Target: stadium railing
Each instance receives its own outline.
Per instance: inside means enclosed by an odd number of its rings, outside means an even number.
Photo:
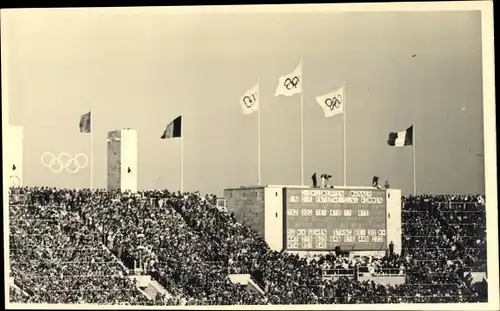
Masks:
[[[335,280],[342,277],[346,277],[350,279],[354,279],[356,275],[355,270],[355,268],[345,269],[337,268],[333,268],[335,269],[322,269],[321,271],[321,275],[323,279],[331,279]]]
[[[356,274],[356,279],[359,281],[372,281],[377,284],[388,285],[394,286],[404,284],[406,281],[406,268],[390,268],[358,267]]]
[[[321,275],[323,279],[331,279],[335,280],[342,277],[346,277],[350,279],[360,279],[358,278],[368,279],[376,281],[382,278],[401,278],[404,282],[406,275],[406,268],[387,268],[365,267],[355,267],[353,268],[345,269],[341,268],[327,269],[321,269]]]

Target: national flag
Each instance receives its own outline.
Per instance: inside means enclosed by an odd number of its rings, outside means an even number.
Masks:
[[[79,124],[79,128],[81,133],[90,133],[91,131],[91,113],[89,110],[89,112],[81,116]]]
[[[300,94],[302,91],[302,60],[299,64],[294,71],[286,75],[280,77],[278,83],[277,90],[276,88],[275,96],[281,96],[279,95],[287,96],[291,96],[295,94]]]
[[[389,146],[398,147],[410,146],[413,145],[413,125],[411,126],[405,130],[395,133],[397,132],[391,132],[389,135],[388,141],[387,142]]]
[[[326,118],[331,117],[344,112],[344,98],[345,100],[344,91],[344,87],[340,88],[327,94],[319,96],[316,99],[319,104],[323,110]]]
[[[163,136],[162,134],[161,139],[165,139],[181,137],[182,123],[182,116],[180,116],[176,118],[176,119],[169,123],[164,131]]]
[[[248,90],[241,96],[240,100],[240,104],[244,115],[246,115],[250,114],[259,109],[259,85],[258,82],[255,86]]]

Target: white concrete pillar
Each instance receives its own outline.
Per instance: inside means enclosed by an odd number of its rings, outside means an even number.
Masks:
[[[138,165],[138,150],[137,146],[138,140],[138,135],[136,130],[130,129],[120,129],[122,130],[109,131],[107,139],[107,165],[107,186],[109,190],[120,189],[122,192],[128,190],[132,192],[137,192],[138,178],[138,173],[137,169]]]
[[[397,254],[401,254],[402,246],[402,217],[401,194],[401,189],[387,189],[386,192],[387,198],[386,196],[387,207],[386,211],[387,215],[387,228],[386,232],[387,236],[387,247],[389,247],[389,244],[392,240],[394,244],[394,252]]]
[[[9,175],[9,187],[16,186],[23,186],[23,142],[24,138],[23,131],[23,127],[19,126],[9,125],[7,128],[8,135],[7,136],[7,144],[4,145],[4,154],[7,158],[6,169]]]

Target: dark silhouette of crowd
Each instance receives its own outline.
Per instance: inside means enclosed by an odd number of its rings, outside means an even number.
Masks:
[[[11,189],[10,222],[10,275],[15,281],[16,288],[10,287],[10,300],[14,302],[75,303],[165,305],[220,305],[348,303],[453,302],[478,302],[487,300],[487,281],[473,282],[470,272],[486,272],[485,207],[479,196],[412,196],[403,198],[403,243],[401,255],[388,252],[384,257],[359,257],[351,259],[335,253],[305,257],[283,251],[271,251],[263,238],[246,226],[237,222],[234,215],[221,211],[215,207],[216,197],[212,195],[202,196],[197,193],[172,193],[165,190],[154,190],[135,193],[101,190],[84,190],[26,187]],[[322,272],[328,270],[348,273],[354,269],[365,269],[379,273],[405,273],[407,282],[398,286],[383,285],[342,276],[334,279],[323,279]],[[133,274],[149,275],[160,283],[173,297],[148,298],[134,283]],[[249,291],[246,286],[233,283],[228,274],[250,274],[263,292]]]

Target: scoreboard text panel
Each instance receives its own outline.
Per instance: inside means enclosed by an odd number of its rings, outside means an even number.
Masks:
[[[378,251],[383,250],[387,247],[386,230],[386,190],[371,189],[367,190],[351,189],[334,190],[330,189],[295,189],[285,188],[285,205],[286,229],[284,233],[286,242],[286,248],[290,250],[333,250],[336,246],[340,246],[342,250],[357,251]]]

